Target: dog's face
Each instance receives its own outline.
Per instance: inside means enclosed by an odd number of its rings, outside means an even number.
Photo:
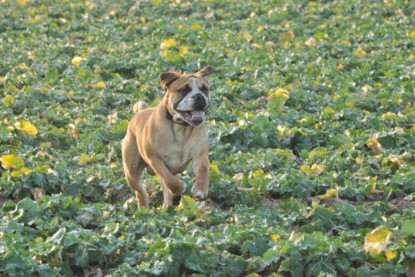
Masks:
[[[165,72],[160,75],[161,83],[166,90],[165,101],[166,109],[172,116],[174,122],[181,123],[185,123],[194,126],[200,125],[205,119],[206,114],[210,101],[210,93],[209,84],[205,77],[216,71],[211,67],[209,66],[193,74],[184,75],[174,72]]]

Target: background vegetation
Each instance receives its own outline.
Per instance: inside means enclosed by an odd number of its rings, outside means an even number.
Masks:
[[[233,1],[214,0],[202,1],[77,1],[2,0],[0,4],[0,163],[0,276],[244,276],[415,276],[415,157],[415,94],[415,1],[380,1]],[[162,195],[158,180],[147,175],[145,179],[152,201],[152,209],[137,210],[132,191],[126,186],[120,161],[120,144],[136,100],[144,100],[154,105],[163,97],[157,75],[166,70],[193,72],[208,64],[220,69],[220,73],[210,77],[214,99],[207,120],[210,134],[211,184],[209,200],[195,203],[188,190],[178,206],[162,210]],[[190,189],[193,175],[190,169],[182,177]]]

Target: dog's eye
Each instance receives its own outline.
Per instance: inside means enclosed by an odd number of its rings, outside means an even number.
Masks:
[[[183,94],[188,94],[192,89],[188,86],[186,86],[182,88],[178,91]]]
[[[200,89],[202,92],[206,94],[209,90],[209,89],[206,85],[202,85],[202,87]]]

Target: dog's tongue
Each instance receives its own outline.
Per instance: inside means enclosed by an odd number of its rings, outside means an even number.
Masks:
[[[188,111],[190,112],[185,112],[181,113],[181,115],[182,119],[192,125],[198,125],[203,122],[203,121],[205,118],[205,111]]]
[[[192,111],[191,114],[191,120],[194,121],[203,121],[205,117],[205,112],[203,111]]]

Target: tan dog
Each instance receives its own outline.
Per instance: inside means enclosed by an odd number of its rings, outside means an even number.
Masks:
[[[139,207],[148,207],[148,199],[147,192],[142,183],[142,177],[145,167],[150,174],[157,174],[162,182],[164,199],[163,207],[172,206],[173,196],[185,192],[186,185],[176,176],[185,170],[191,161],[196,176],[192,189],[193,196],[198,199],[205,199],[208,193],[209,179],[208,139],[204,121],[210,101],[209,82],[204,78],[217,70],[209,66],[195,73],[183,75],[175,72],[165,72],[160,75],[161,84],[165,88],[166,92],[162,101],[156,108],[146,108],[146,104],[141,101],[135,104],[134,109],[136,113],[129,123],[127,133],[122,143],[122,154],[124,170],[128,184],[135,192],[136,199]]]

